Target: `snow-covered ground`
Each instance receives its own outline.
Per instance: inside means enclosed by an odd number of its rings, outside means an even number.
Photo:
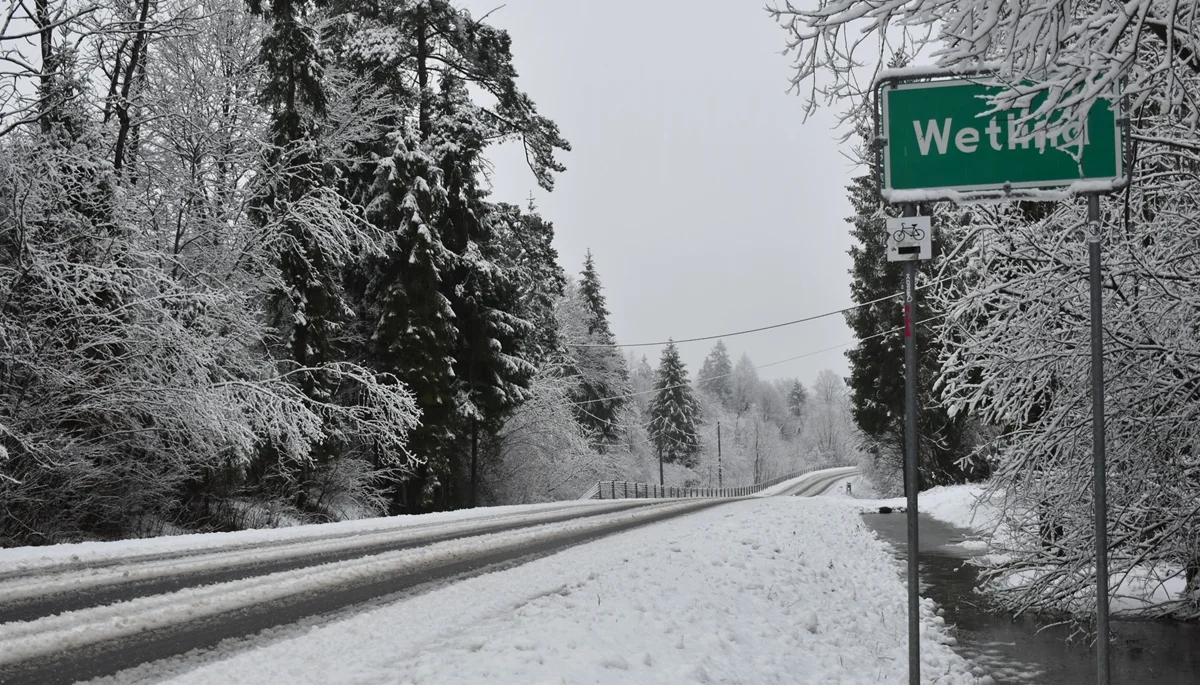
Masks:
[[[395,684],[558,683],[907,683],[905,589],[889,549],[862,525],[856,511],[831,499],[778,497],[748,499],[609,537],[518,566],[466,579],[251,649],[211,656],[201,662],[178,662],[172,683],[282,683]],[[925,605],[922,650],[926,683],[962,684],[982,682],[947,644],[952,642],[930,604]],[[116,679],[126,683],[135,673],[124,673]]]
[[[921,492],[918,497],[918,510],[922,513],[959,528],[982,534],[992,534],[1000,522],[1000,503],[984,499],[985,487],[978,484],[939,486]],[[865,509],[877,510],[880,506],[904,508],[907,503],[904,497],[882,499],[864,498],[845,494],[843,485],[837,496],[850,499]],[[855,494],[874,495],[868,489],[854,482]]]

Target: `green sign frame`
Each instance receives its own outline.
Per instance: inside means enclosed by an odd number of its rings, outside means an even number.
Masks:
[[[1105,192],[1096,185],[1108,182],[1113,188],[1126,181],[1124,121],[1119,112],[1119,97],[1102,100],[1090,109],[1082,135],[1085,143],[1080,147],[1078,128],[1050,138],[1030,122],[1019,121],[1030,110],[997,112],[983,116],[990,108],[985,96],[1003,91],[1001,87],[983,84],[984,76],[977,79],[959,77],[914,81],[885,81],[879,84],[878,96],[882,150],[880,187],[885,198],[901,202],[923,194],[968,195],[1025,195],[1021,192],[1077,187],[1079,192]],[[1042,94],[1029,104],[1034,110],[1045,98]]]

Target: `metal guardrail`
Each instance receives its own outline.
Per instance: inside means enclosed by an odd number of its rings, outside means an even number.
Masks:
[[[607,481],[599,481],[581,496],[579,500],[588,500],[672,498],[731,498],[748,496],[805,474],[826,469],[853,466],[853,464],[831,464],[816,465],[761,482],[750,485],[722,488],[661,486],[649,483],[611,480]]]

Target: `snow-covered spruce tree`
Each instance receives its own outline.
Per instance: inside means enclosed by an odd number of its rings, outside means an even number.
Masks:
[[[856,215],[847,218],[855,244],[851,246],[851,298],[861,306],[847,311],[844,317],[860,342],[846,353],[850,370],[848,381],[853,419],[866,440],[865,451],[884,468],[902,471],[905,446],[905,388],[904,339],[897,327],[903,324],[902,303],[899,298],[876,301],[903,291],[903,267],[886,261],[886,217],[899,211],[880,208],[874,173],[854,178],[848,191]],[[938,337],[929,334],[935,329],[925,325],[918,327],[918,425],[920,465],[920,489],[936,485],[983,479],[988,473],[986,461],[975,457],[969,413],[964,411],[951,416],[938,402],[937,391],[941,345]],[[918,212],[934,218],[934,264],[946,249],[943,226],[960,218],[950,205],[922,206]],[[935,303],[922,298],[917,305],[920,320],[936,319],[941,315]],[[918,265],[918,285],[928,280],[929,261]]]
[[[538,368],[558,360],[565,351],[559,333],[558,306],[566,291],[567,275],[558,262],[558,252],[553,246],[554,225],[538,213],[531,200],[524,211],[514,205],[499,203],[491,208],[490,218],[498,251],[496,262],[510,272],[518,290],[516,312],[519,317],[533,325],[533,331],[526,339],[527,358]]]
[[[786,400],[788,409],[791,416],[797,423],[796,431],[798,432],[803,429],[804,420],[807,416],[808,400],[808,392],[802,383],[798,380],[794,380],[790,383],[786,384]]]
[[[427,419],[413,441],[427,463],[396,492],[397,511],[469,504],[479,444],[497,431],[506,414],[524,400],[545,341],[526,317],[535,301],[520,299],[528,267],[507,260],[513,248],[503,241],[521,236],[508,229],[511,212],[491,206],[480,183],[486,146],[498,140],[519,139],[524,143],[531,168],[542,187],[550,189],[561,166],[554,158],[555,151],[569,149],[553,123],[538,114],[532,100],[517,88],[508,36],[448,2],[425,0],[386,5],[371,1],[350,0],[335,4],[329,30],[340,62],[374,80],[394,100],[393,124],[376,147],[384,149],[375,168],[361,165],[349,171],[349,193],[368,207],[367,218],[393,239],[389,255],[360,280],[367,317],[364,337],[373,341],[375,363],[415,386]]]
[[[366,260],[359,269],[346,269],[345,282],[358,314],[347,342],[347,353],[378,371],[400,380],[411,388],[422,412],[422,422],[411,434],[410,447],[420,463],[391,489],[391,513],[414,512],[445,502],[448,456],[455,440],[449,423],[455,411],[453,362],[457,336],[451,307],[443,294],[443,281],[453,259],[436,230],[447,203],[440,171],[425,142],[433,133],[429,107],[434,95],[428,68],[428,45],[421,60],[413,60],[422,40],[417,34],[418,17],[414,3],[383,4],[372,0],[348,0],[332,4],[323,32],[336,63],[374,84],[384,101],[377,135],[360,146],[357,158],[340,170],[341,195],[364,207],[363,217],[384,234],[383,254]],[[382,43],[394,49],[377,49]]]
[[[696,465],[700,442],[699,426],[702,417],[700,407],[692,392],[685,366],[674,343],[669,343],[663,351],[656,374],[655,393],[650,408],[650,436],[655,447],[660,453],[664,462],[682,465],[689,468]]]
[[[726,347],[722,341],[718,340],[703,362],[697,376],[699,390],[710,394],[726,405],[730,404],[732,393],[732,378],[733,366]]]
[[[489,493],[497,503],[535,502],[576,497],[597,480],[628,476],[628,469],[621,459],[628,456],[617,448],[600,455],[592,447],[587,433],[575,419],[571,397],[578,389],[580,376],[572,371],[576,343],[587,341],[587,310],[574,281],[566,280],[563,293],[553,301],[554,328],[560,343],[541,363],[531,385],[530,398],[516,409],[493,439],[487,464]]]
[[[995,97],[997,108],[1018,106],[1031,94],[1048,94],[1040,111],[1056,122],[1048,133],[1079,123],[1119,83],[1129,100],[1135,155],[1131,186],[1117,202],[1104,201],[1106,413],[1109,480],[1110,573],[1121,579],[1113,593],[1147,594],[1131,580],[1149,573],[1155,585],[1174,576],[1187,580],[1188,591],[1147,611],[1200,618],[1200,521],[1195,503],[1200,480],[1195,454],[1197,441],[1195,240],[1198,211],[1195,203],[1200,81],[1200,38],[1191,29],[1200,10],[1194,3],[1143,0],[1123,5],[1097,0],[1061,4],[1040,0],[1000,4],[943,1],[866,3],[835,0],[806,11],[787,6],[777,12],[799,60],[796,85],[813,84],[818,71],[830,72],[823,94],[859,96],[853,55],[825,49],[854,23],[862,23],[881,45],[895,38],[887,27],[903,25],[914,48],[937,48],[936,63],[944,68],[993,66],[1001,82],[1020,85]],[[1087,249],[1080,203],[1062,202],[1041,215],[1013,205],[975,208],[968,226],[956,234],[947,268],[972,276],[934,291],[948,317],[943,327],[945,396],[952,408],[968,409],[1007,430],[999,451],[996,487],[1011,499],[1007,510],[1016,533],[1006,563],[995,569],[1002,600],[1015,609],[1090,609],[1088,597],[1094,596],[1091,524]]]
[[[260,0],[250,2],[251,10],[263,13],[269,23],[259,51],[265,77],[259,97],[270,113],[269,140],[262,185],[253,210],[258,220],[276,240],[281,287],[271,296],[271,323],[281,335],[277,356],[304,393],[318,403],[333,400],[337,382],[321,368],[343,358],[334,341],[352,314],[339,279],[342,266],[357,255],[351,244],[360,228],[356,215],[345,207],[334,186],[334,166],[327,161],[322,139],[327,112],[327,59],[308,0],[271,0],[266,8]],[[319,464],[338,456],[342,447],[331,433],[318,440],[312,448]],[[287,477],[289,473],[272,444],[263,445],[263,470]],[[308,464],[300,464],[297,475],[301,483],[309,479]],[[307,488],[297,490],[297,505],[306,506]]]
[[[580,376],[581,382],[573,398],[578,421],[594,438],[595,445],[602,451],[619,440],[618,417],[626,401],[622,396],[628,394],[628,371],[623,357],[617,348],[613,347],[615,340],[608,321],[608,311],[600,280],[590,249],[586,254],[584,265],[578,285],[578,294],[584,304],[587,341],[575,349],[573,371]]]

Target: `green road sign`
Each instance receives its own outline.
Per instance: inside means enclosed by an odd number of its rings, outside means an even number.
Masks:
[[[926,189],[968,191],[1065,187],[1082,180],[1115,180],[1124,176],[1121,137],[1116,114],[1107,100],[1100,100],[1091,108],[1084,131],[1072,130],[1052,138],[1035,129],[1033,122],[1020,122],[1022,111],[1010,111],[983,115],[989,108],[983,97],[1001,90],[964,80],[943,80],[919,83],[902,83],[882,88],[883,174],[885,192]],[[1078,158],[1080,134],[1083,138],[1082,153]],[[1042,96],[1031,103],[1033,109],[1040,104]]]

